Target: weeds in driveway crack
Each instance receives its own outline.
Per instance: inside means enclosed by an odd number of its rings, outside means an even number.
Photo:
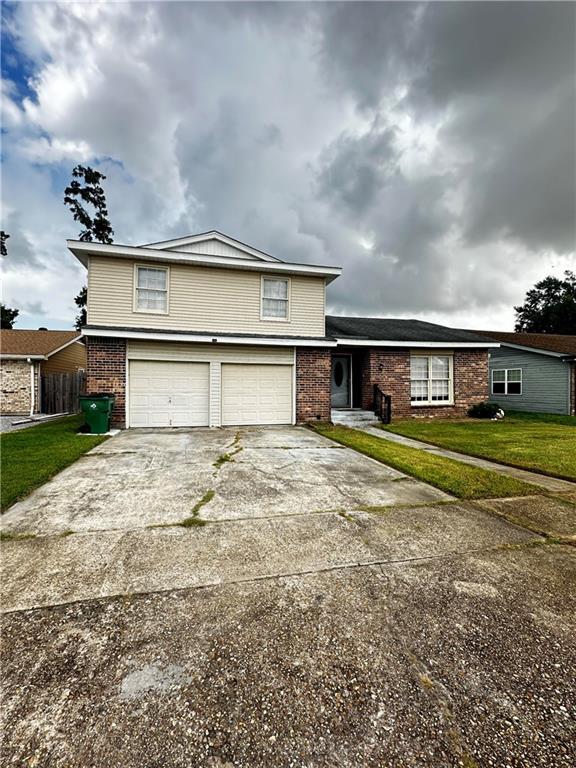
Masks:
[[[198,514],[202,507],[209,503],[213,498],[215,494],[215,490],[209,489],[203,496],[194,506],[189,517],[176,524],[182,527],[197,527],[205,525],[208,522],[198,517]]]
[[[16,541],[32,539],[36,538],[36,534],[30,533],[14,533],[6,531],[0,531],[0,541]]]
[[[240,430],[238,430],[232,443],[228,447],[229,451],[223,453],[213,462],[213,466],[215,469],[214,475],[216,475],[219,469],[226,463],[234,461],[234,456],[244,449],[240,444],[242,434]]]
[[[203,496],[192,508],[190,516],[180,521],[173,523],[162,523],[149,525],[148,528],[164,528],[183,527],[185,528],[200,527],[205,525],[209,522],[199,517],[198,514],[202,507],[209,503],[215,495],[215,491],[210,488]]]

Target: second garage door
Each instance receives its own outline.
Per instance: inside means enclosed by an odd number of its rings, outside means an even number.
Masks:
[[[131,360],[129,371],[129,419],[131,427],[148,427],[209,426],[209,363],[204,363]]]
[[[222,364],[222,425],[292,424],[292,379],[293,367],[288,365],[243,364]]]

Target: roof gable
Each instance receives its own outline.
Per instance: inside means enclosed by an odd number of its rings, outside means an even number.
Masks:
[[[217,231],[209,232],[161,242],[143,245],[142,247],[157,250],[201,254],[259,261],[280,261],[280,260]]]
[[[70,344],[81,336],[80,332],[76,330],[37,330],[15,329],[2,329],[0,336],[0,356],[47,356]]]

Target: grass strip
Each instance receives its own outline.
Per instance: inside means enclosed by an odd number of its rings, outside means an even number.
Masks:
[[[108,438],[100,436],[80,435],[76,433],[83,421],[83,417],[78,415],[0,435],[1,499],[2,512],[16,501],[24,497],[75,461],[88,451]]]
[[[537,472],[572,481],[576,480],[576,417],[512,412],[507,412],[506,418],[501,421],[468,420],[448,421],[425,421],[405,420],[381,427],[387,431],[461,453],[498,462],[503,464]]]
[[[337,442],[438,488],[460,499],[498,498],[541,494],[541,489],[517,479],[435,455],[425,451],[404,446],[368,434],[359,430],[337,425],[315,424],[311,427],[320,434]]]

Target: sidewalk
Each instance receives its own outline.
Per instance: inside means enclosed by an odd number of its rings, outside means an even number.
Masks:
[[[576,483],[563,480],[538,473],[505,465],[453,451],[400,435],[372,426],[364,426],[358,425],[357,428],[373,436],[409,447],[414,448],[502,474],[542,487],[549,493],[576,494]]]

